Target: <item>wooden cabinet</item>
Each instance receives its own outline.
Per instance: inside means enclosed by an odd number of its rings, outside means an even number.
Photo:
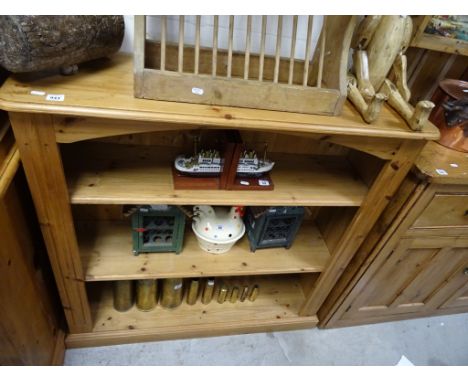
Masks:
[[[0,329],[0,365],[47,365],[63,363],[64,351],[64,332],[60,329],[61,313],[46,252],[41,249],[41,237],[34,209],[20,164],[19,156],[9,124],[5,117],[5,124],[0,125],[0,152],[6,153],[0,160]]]
[[[57,76],[39,79],[30,84],[11,77],[0,91],[0,104],[9,112],[58,287],[69,330],[66,342],[68,346],[87,346],[152,340],[313,327],[317,325],[317,311],[411,168],[415,159],[427,141],[438,138],[438,130],[428,122],[420,132],[411,131],[395,112],[384,105],[379,121],[373,125],[365,124],[350,103],[345,103],[341,116],[308,115],[273,111],[144,100],[133,98],[132,62],[129,56],[117,55],[111,61],[88,63],[70,81]],[[180,255],[169,253],[132,255],[130,223],[121,215],[123,204],[216,205],[270,206],[282,205],[307,207],[308,215],[291,249],[277,248],[250,252],[245,237],[227,254],[217,256],[201,252],[193,236],[187,234]],[[173,190],[171,170],[176,153],[185,152],[194,129],[207,134],[215,130],[239,130],[245,140],[251,142],[268,142],[271,155],[277,164],[272,174],[275,189],[271,191],[238,191],[221,190],[194,191]],[[174,277],[242,277],[260,285],[260,294],[255,302],[183,305],[173,310],[166,310],[158,306],[151,312],[140,312],[135,307],[126,312],[118,312],[113,309],[109,283],[116,280],[161,279]],[[64,101],[54,102],[31,94],[32,89],[40,89],[48,93],[65,95]]]
[[[341,288],[341,296],[334,295],[335,302],[327,301],[321,314],[327,319],[322,324],[327,327],[352,325],[441,314],[468,312],[468,178],[466,174],[468,155],[451,151],[431,142],[423,151],[412,174],[407,178],[394,204],[385,211],[379,223],[384,225],[386,220],[391,221],[386,232],[376,240],[377,230],[369,238],[374,240],[375,249],[361,256],[360,266],[354,264],[354,275],[345,274],[336,288]],[[362,246],[369,249],[372,244]]]
[[[350,309],[345,312],[343,319],[357,320],[378,317],[390,317],[395,315],[413,313],[431,313],[445,308],[457,290],[468,284],[468,238],[464,238],[422,237],[403,238],[393,249],[388,248],[388,255],[383,251],[383,260],[381,264],[375,266],[374,272],[360,294],[352,303]],[[463,306],[461,296],[458,301],[459,307]],[[464,306],[468,308],[468,300]]]

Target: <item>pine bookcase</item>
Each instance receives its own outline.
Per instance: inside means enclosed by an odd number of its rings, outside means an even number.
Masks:
[[[68,347],[91,346],[132,342],[315,327],[318,323],[317,312],[405,177],[426,141],[439,138],[437,129],[428,123],[421,132],[412,132],[393,110],[384,107],[378,123],[366,125],[350,104],[345,103],[341,116],[327,116],[138,99],[133,96],[132,56],[121,54],[112,58],[83,65],[78,74],[70,77],[53,76],[26,80],[11,76],[0,90],[0,107],[8,111],[58,287],[69,330],[66,342]],[[213,256],[202,252],[188,230],[181,254],[131,254],[131,230],[121,213],[123,204],[220,205],[297,205],[307,207],[308,215],[291,249],[268,249],[250,253],[246,237],[225,255]],[[174,153],[187,143],[187,134],[194,130],[205,132],[238,129],[247,141],[269,141],[271,154],[278,163],[272,174],[275,184],[274,191],[174,191],[170,174]],[[172,311],[159,307],[146,314],[133,308],[122,314],[113,309],[109,281],[130,279],[209,277],[245,278],[260,285],[261,291],[256,302],[182,305]],[[30,93],[34,90],[64,95],[63,101],[54,102]]]

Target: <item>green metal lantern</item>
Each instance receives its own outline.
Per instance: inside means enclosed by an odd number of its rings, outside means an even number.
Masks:
[[[305,212],[304,207],[297,207],[280,206],[276,207],[263,208],[259,207],[249,207],[246,214],[245,221],[251,251],[254,252],[258,249],[263,248],[283,247],[290,248],[299,229]]]
[[[174,206],[160,205],[152,205],[150,206],[141,206],[132,214],[132,222],[133,252],[136,256],[142,253],[175,252],[178,254],[182,251],[185,222],[185,216],[180,209]]]

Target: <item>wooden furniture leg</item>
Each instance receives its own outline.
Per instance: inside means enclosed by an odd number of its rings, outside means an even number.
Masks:
[[[306,301],[300,311],[300,315],[316,315],[319,309],[358,249],[374,225],[378,218],[395,194],[426,142],[422,141],[405,141],[392,160],[388,161],[383,167],[373,184],[364,202],[356,213],[348,228],[335,249],[325,271],[321,273],[311,293],[307,296]]]
[[[92,327],[92,320],[86,293],[83,273],[68,195],[68,191],[59,150],[55,138],[55,134],[52,116],[40,114],[10,113],[10,118],[14,133],[36,209],[63,306],[68,324],[71,333],[90,332]]]

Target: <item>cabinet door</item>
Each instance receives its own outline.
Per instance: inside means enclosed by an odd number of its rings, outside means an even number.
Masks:
[[[422,237],[403,238],[393,250],[384,250],[379,257],[378,264],[368,271],[361,281],[361,291],[347,309],[343,316],[343,320],[362,321],[380,321],[379,318],[402,315],[413,316],[433,313],[439,310],[448,310],[455,307],[459,309],[465,307],[468,312],[468,277],[466,269],[468,265],[468,238],[454,237],[420,236]]]
[[[64,334],[59,325],[61,314],[55,289],[47,275],[51,277],[50,266],[44,254],[40,255],[40,234],[38,224],[35,220],[32,202],[29,198],[25,180],[21,171],[16,175],[0,200],[0,361],[0,365],[48,365],[62,364],[65,350],[64,339]]]

